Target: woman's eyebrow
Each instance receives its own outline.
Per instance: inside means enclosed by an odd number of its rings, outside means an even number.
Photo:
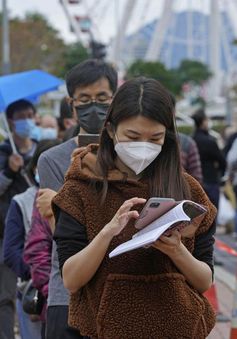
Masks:
[[[155,133],[151,136],[160,136],[164,134],[165,132],[166,131],[162,131],[160,132]]]
[[[126,131],[137,135],[141,135],[142,134],[138,132],[130,129],[127,129]],[[166,132],[162,131],[160,132],[155,133],[151,136],[160,136],[164,134]]]
[[[125,131],[138,135],[140,135],[140,133],[136,131],[128,129]]]

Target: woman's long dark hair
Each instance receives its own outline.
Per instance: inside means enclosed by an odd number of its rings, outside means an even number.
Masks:
[[[104,200],[107,193],[108,186],[107,175],[109,170],[115,167],[116,152],[114,150],[114,143],[109,135],[106,127],[108,122],[112,125],[115,131],[119,123],[124,120],[132,117],[141,116],[154,120],[158,122],[166,127],[166,132],[164,144],[161,152],[158,156],[146,169],[143,173],[143,177],[149,178],[149,186],[150,196],[167,197],[171,197],[177,200],[186,199],[190,197],[189,190],[182,174],[179,145],[177,138],[177,134],[174,113],[175,105],[171,95],[158,81],[149,78],[141,77],[126,81],[118,90],[112,102],[107,115],[101,135],[98,156],[98,163],[99,169],[104,179],[102,194]]]

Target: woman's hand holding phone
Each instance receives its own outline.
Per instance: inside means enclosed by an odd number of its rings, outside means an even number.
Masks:
[[[146,199],[134,197],[124,202],[116,213],[112,220],[103,228],[103,232],[107,235],[112,238],[120,233],[131,219],[136,219],[140,216],[139,215],[138,211],[134,210],[131,210],[132,207],[139,204],[144,204],[146,201]]]

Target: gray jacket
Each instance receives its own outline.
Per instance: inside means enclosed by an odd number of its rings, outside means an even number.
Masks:
[[[64,182],[64,177],[66,172],[70,165],[71,161],[71,155],[73,151],[77,146],[73,138],[66,142],[51,148],[42,154],[39,159],[37,168],[38,168],[40,180],[40,188],[49,188],[57,192],[62,186]],[[56,249],[56,244],[57,243],[53,242],[52,253],[52,266],[50,275],[48,297],[48,306],[69,305],[69,295],[68,291],[64,287],[59,268],[58,257]]]

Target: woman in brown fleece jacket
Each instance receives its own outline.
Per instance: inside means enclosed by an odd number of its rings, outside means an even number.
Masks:
[[[213,266],[212,262],[215,209],[197,181],[182,171],[171,96],[161,84],[153,79],[138,78],[127,82],[118,90],[109,109],[102,133],[99,145],[91,145],[77,156],[67,174],[65,184],[53,202],[56,221],[55,239],[58,247],[59,261],[65,286],[70,290],[69,324],[78,329],[84,336],[92,338],[121,339],[159,338],[163,339],[184,338],[203,339],[209,334],[215,323],[215,315],[207,300],[202,294],[212,284]],[[145,201],[151,196],[171,197],[177,200],[190,199],[206,206],[208,211],[199,225],[193,225],[188,235],[174,230],[170,236],[162,236],[152,247],[139,249],[109,259],[108,253],[121,243],[128,240],[135,233],[134,222]]]

